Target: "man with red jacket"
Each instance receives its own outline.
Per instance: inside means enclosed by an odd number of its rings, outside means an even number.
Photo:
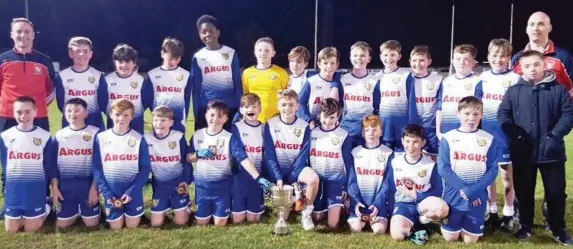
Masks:
[[[33,41],[35,36],[33,23],[27,19],[23,18],[14,18],[11,24],[11,37],[14,42],[14,48],[4,53],[0,54],[0,133],[17,125],[13,111],[13,103],[18,97],[29,96],[35,100],[37,109],[37,116],[33,123],[49,132],[48,106],[54,97],[54,85],[53,85],[55,74],[51,59],[47,56],[33,49]],[[2,194],[4,191],[5,171],[0,176],[2,180]],[[0,211],[0,219],[4,218],[4,208],[2,207]]]

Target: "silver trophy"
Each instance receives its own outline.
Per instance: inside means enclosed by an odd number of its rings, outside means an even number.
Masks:
[[[284,219],[284,215],[285,209],[290,212],[291,205],[292,205],[294,200],[293,197],[293,192],[294,188],[289,185],[283,185],[281,189],[277,186],[271,186],[271,204],[277,209],[278,213],[278,222],[274,225],[274,229],[273,234],[276,235],[288,235],[290,232],[287,222]]]

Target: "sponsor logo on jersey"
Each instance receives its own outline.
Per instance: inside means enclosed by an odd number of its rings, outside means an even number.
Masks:
[[[60,148],[59,151],[58,156],[88,156],[93,154],[93,149],[89,148],[85,149],[80,149],[64,148]]]
[[[42,140],[43,139],[39,138],[34,137],[33,139],[33,143],[37,146],[41,145],[42,144]]]
[[[430,90],[434,90],[435,88],[435,84],[432,82],[428,82],[426,86],[427,89]]]
[[[381,93],[381,97],[401,97],[401,91],[393,90],[391,91],[382,91]]]
[[[92,96],[96,94],[96,90],[80,90],[68,89],[68,94],[70,97],[83,96]]]
[[[182,88],[180,87],[174,87],[160,86],[156,86],[156,91],[157,93],[166,92],[171,93],[175,92],[178,93],[182,92]]]
[[[42,156],[42,154],[40,153],[22,152],[18,152],[10,151],[8,159],[14,160],[19,159],[27,159],[40,160]]]
[[[170,156],[166,156],[150,155],[150,161],[153,162],[178,162],[181,160],[181,156],[179,155]]]
[[[312,148],[310,152],[310,156],[315,157],[319,157],[336,159],[340,158],[340,153],[334,152],[322,151],[315,149],[317,148]]]
[[[344,96],[344,100],[351,101],[358,101],[369,102],[371,101],[371,97],[365,96],[361,96],[351,95],[347,93],[345,93]]]
[[[134,147],[136,144],[136,143],[135,139],[131,138],[129,139],[128,140],[128,144],[130,147]]]
[[[161,75],[157,75],[156,74],[155,79],[160,79],[161,77]]]
[[[296,137],[300,137],[302,134],[302,129],[300,128],[295,128],[294,130],[294,134]]]
[[[482,162],[486,162],[487,160],[486,155],[474,153],[456,152],[454,152],[454,156],[453,158],[454,160],[467,161]]]
[[[111,93],[110,95],[110,99],[112,100],[121,99],[134,100],[138,100],[140,96],[139,95],[131,94],[125,94],[127,95]]]
[[[262,151],[262,146],[254,146],[246,145],[245,143],[244,148],[245,146],[245,152],[248,153],[262,153],[263,149]]]
[[[73,79],[67,79],[66,82],[69,83],[73,82],[75,80]]]
[[[502,101],[504,96],[503,94],[495,94],[487,93],[486,95],[485,93],[484,99],[489,100],[495,100]]]
[[[472,86],[472,84],[470,83],[466,83],[464,86],[464,87],[466,90],[470,90]]]
[[[222,161],[227,160],[227,155],[225,154],[219,154],[215,155],[209,158],[204,158],[204,160],[217,161]]]
[[[386,159],[385,155],[381,154],[379,156],[378,154],[377,160],[380,162],[384,162]]]
[[[320,104],[321,102],[321,98],[320,97],[316,97],[314,102],[312,103],[316,105],[316,104]]]
[[[89,76],[88,78],[88,82],[92,84],[95,83],[96,80],[94,76]]]
[[[225,140],[223,139],[219,139],[217,140],[217,144],[219,147],[223,147],[225,144]]]
[[[331,140],[332,144],[334,145],[338,145],[340,143],[340,139],[337,137],[333,137]]]
[[[392,81],[394,84],[398,84],[400,82],[401,78],[399,77],[394,77],[393,76]]]
[[[139,86],[138,82],[134,81],[132,81],[131,80],[130,85],[133,89],[135,89]]]
[[[435,97],[416,97],[416,103],[433,103],[435,102],[437,98]]]
[[[425,169],[421,170],[419,173],[418,171],[418,176],[421,177],[425,177],[427,175],[427,171],[428,170]]]
[[[284,143],[280,141],[276,141],[274,144],[274,147],[277,149],[282,149],[295,150],[299,150],[300,148],[300,144],[290,144]]]
[[[133,161],[138,160],[138,155],[136,154],[118,154],[106,153],[104,156],[104,160],[102,161],[106,162],[125,161]]]
[[[464,97],[459,96],[453,97],[455,96],[447,96],[447,95],[443,97],[442,102],[453,103],[457,103]]]
[[[230,71],[230,66],[206,66],[204,70],[204,74],[208,74],[214,72],[226,72]]]
[[[275,80],[279,77],[278,76],[277,74],[270,74],[269,77],[269,79],[274,81]]]
[[[414,183],[411,179],[407,178],[404,178],[400,179],[396,179],[395,185],[396,187],[403,186],[407,188],[409,190],[415,189],[417,190],[421,190],[425,188],[425,184],[418,184]]]
[[[87,142],[91,140],[92,139],[92,135],[88,133],[86,133],[82,135],[82,139]]]
[[[229,55],[228,53],[221,53],[221,55],[224,60],[228,60],[230,56]]]
[[[42,74],[42,70],[40,66],[39,65],[35,65],[34,68],[34,74],[36,75],[40,75]]]
[[[180,73],[179,72],[176,76],[176,80],[178,81],[182,81],[184,79],[184,75]]]
[[[482,138],[478,138],[477,140],[477,144],[482,147],[486,145],[486,140]]]
[[[175,141],[172,141],[168,142],[168,147],[173,150],[174,149],[176,148],[177,144]]]
[[[366,175],[379,176],[383,176],[385,171],[384,169],[377,169],[367,168],[357,167],[356,169],[356,173],[359,175]]]

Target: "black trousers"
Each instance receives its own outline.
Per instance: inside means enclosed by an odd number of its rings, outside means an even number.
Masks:
[[[565,162],[559,162],[539,164],[528,162],[519,162],[513,161],[513,176],[515,193],[516,197],[519,202],[518,206],[520,223],[531,228],[533,227],[535,196],[535,189],[538,169],[541,173],[542,179],[544,186],[544,192],[547,203],[548,215],[547,220],[553,231],[558,231],[565,228],[565,201],[566,197],[565,190],[566,186],[565,171]]]

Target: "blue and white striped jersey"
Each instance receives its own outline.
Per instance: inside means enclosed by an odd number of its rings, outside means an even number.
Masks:
[[[475,89],[479,82],[479,79],[476,75],[472,74],[460,79],[454,74],[449,76],[444,79],[438,94],[437,110],[441,111],[442,119],[440,132],[445,133],[451,130],[459,128],[460,124],[457,116],[458,104],[461,99],[468,96],[475,96]]]
[[[391,149],[381,144],[374,148],[367,148],[362,145],[357,146],[352,150],[353,162],[350,170],[348,184],[348,193],[354,207],[357,203],[361,203],[368,207],[371,205],[382,205],[386,203],[387,196],[382,190],[383,184],[386,179],[388,169],[393,153]]]
[[[361,120],[368,115],[374,114],[378,114],[378,110],[380,103],[379,85],[376,78],[371,73],[361,78],[355,77],[351,72],[342,76],[338,85],[332,86],[338,88],[339,95],[342,96],[343,110],[341,122],[340,126],[350,134],[350,136],[357,136],[361,135]]]
[[[141,134],[143,134],[143,116],[145,111],[152,103],[153,95],[149,94],[153,92],[147,88],[152,86],[148,84],[143,84],[144,80],[142,76],[136,73],[134,73],[130,76],[126,78],[122,78],[115,72],[106,76],[105,79],[108,85],[109,102],[105,112],[108,116],[108,120],[107,127],[109,128],[113,127],[113,123],[109,115],[111,105],[115,100],[122,99],[130,100],[133,104],[135,109],[134,112],[134,118],[131,122],[130,127]]]
[[[297,94],[300,94],[300,90],[301,92],[303,86],[306,82],[309,75],[308,76],[309,72],[310,71],[306,70],[300,75],[296,76],[292,74],[289,77],[287,88],[290,89],[294,90]]]
[[[340,182],[346,190],[347,182],[347,175],[350,170],[352,162],[352,141],[348,134],[344,129],[337,127],[332,130],[325,130],[320,127],[316,127],[311,131],[311,135],[309,159],[309,165],[318,175],[321,180],[322,181]]]
[[[171,130],[167,136],[159,139],[153,132],[145,133],[144,138],[147,143],[149,152],[154,191],[159,193],[158,189],[164,189],[172,190],[182,182],[191,183],[192,181],[192,166],[185,162],[185,158],[187,146],[185,139],[184,133],[176,130]],[[170,191],[164,191],[169,193]]]
[[[248,124],[243,120],[239,120],[241,121],[236,122],[231,129],[231,133],[237,137],[239,137],[244,145],[245,151],[248,157],[253,163],[259,173],[262,173],[263,167],[263,130],[264,126],[260,122],[258,126],[252,126]]]
[[[299,95],[299,103],[300,105],[297,113],[299,118],[309,123],[312,121],[318,122],[318,111],[320,104],[323,99],[328,98],[331,91],[331,86],[338,84],[334,81],[328,81],[324,79],[318,74],[312,76],[307,79],[306,83],[304,83]]]
[[[56,96],[58,108],[64,114],[64,105],[66,101],[72,98],[80,98],[87,102],[87,109],[89,114],[85,121],[89,125],[93,125],[103,130],[102,112],[105,112],[108,105],[108,96],[107,85],[105,78],[101,72],[91,67],[82,72],[75,72],[71,66],[59,72],[54,83],[56,90]],[[62,127],[66,127],[69,125],[64,117],[62,117]]]
[[[395,203],[401,202],[404,203],[418,203],[429,196],[434,196],[439,197],[442,193],[443,188],[441,179],[435,167],[436,163],[429,157],[424,155],[416,162],[407,162],[405,153],[402,153],[395,156],[391,162],[391,168],[389,172],[388,182],[389,186],[389,191]],[[409,190],[415,189],[417,193],[415,199],[402,193],[401,191],[397,191],[397,188],[402,186],[405,187]]]
[[[383,136],[383,141],[396,141],[401,139],[401,132],[404,126],[408,125],[408,96],[412,86],[408,85],[412,83],[407,80],[409,73],[408,69],[403,68],[398,68],[396,71],[382,74],[379,82],[380,94],[380,99],[379,114],[382,120]]]
[[[425,77],[419,78],[410,73],[408,80],[412,81],[411,85],[413,89],[410,93],[409,109],[411,122],[419,124],[427,128],[435,128],[436,124],[435,116],[438,98],[438,91],[442,83],[443,77],[438,74],[429,74]]]

